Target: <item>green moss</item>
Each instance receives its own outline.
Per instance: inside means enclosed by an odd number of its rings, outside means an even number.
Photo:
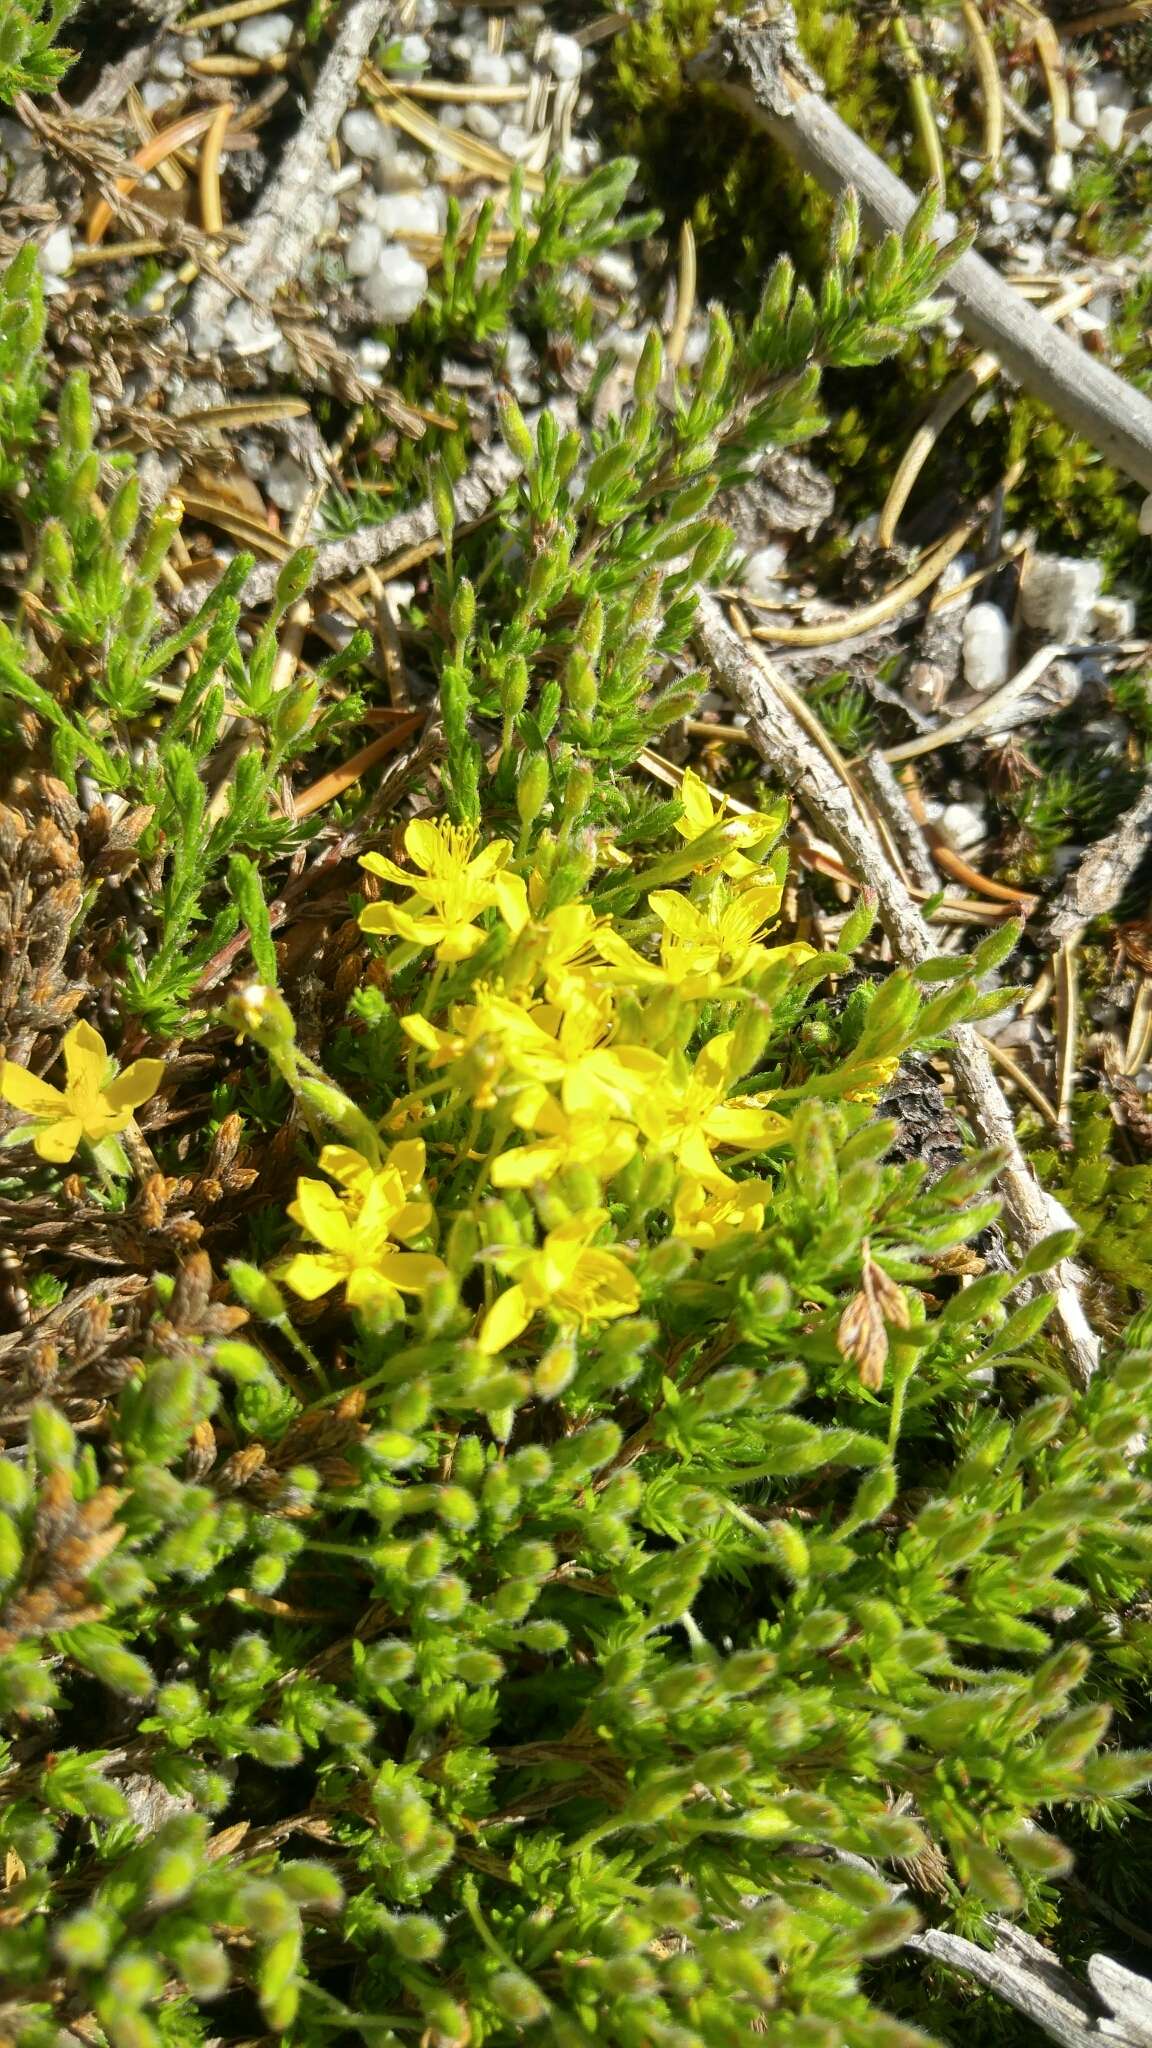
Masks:
[[[1067,1152],[1043,1142],[1032,1146],[1033,1161],[1044,1182],[1065,1204],[1084,1234],[1083,1256],[1114,1292],[1121,1316],[1136,1306],[1138,1295],[1152,1291],[1152,1163],[1127,1163],[1118,1155],[1118,1132],[1106,1106],[1096,1097],[1082,1095],[1073,1108],[1073,1145]]]

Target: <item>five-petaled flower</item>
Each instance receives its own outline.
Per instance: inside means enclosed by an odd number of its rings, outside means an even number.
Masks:
[[[52,1086],[15,1061],[5,1060],[0,1075],[0,1096],[30,1121],[19,1125],[11,1137],[19,1139],[29,1135],[40,1158],[60,1164],[70,1161],[83,1141],[94,1147],[126,1129],[134,1111],[154,1095],[165,1073],[162,1059],[140,1059],[117,1074],[100,1033],[82,1021],[67,1032],[62,1045],[66,1077],[63,1089]]]
[[[398,937],[418,947],[433,947],[438,961],[449,963],[466,960],[482,946],[486,933],[475,921],[486,911],[495,907],[512,933],[521,931],[528,917],[526,885],[521,876],[506,869],[513,848],[507,839],[494,839],[473,857],[478,835],[472,828],[423,819],[408,824],[404,839],[405,849],[421,875],[406,870],[374,851],[361,857],[361,864],[371,872],[413,892],[403,905],[380,903],[368,905],[359,916],[364,931]]]
[[[744,880],[757,874],[757,866],[739,850],[744,847],[760,847],[779,836],[783,820],[780,814],[732,814],[725,803],[714,805],[707,784],[689,768],[684,772],[679,791],[683,811],[674,828],[689,843],[705,838],[717,826],[724,826],[723,840],[730,849],[705,860],[702,865],[735,880]]]
[[[592,1242],[607,1220],[607,1210],[595,1209],[567,1221],[549,1232],[539,1247],[512,1247],[492,1253],[492,1262],[515,1282],[499,1296],[485,1314],[478,1335],[479,1348],[490,1355],[501,1351],[521,1334],[536,1313],[543,1312],[559,1324],[580,1327],[630,1314],[638,1306],[640,1294],[635,1280],[620,1254],[594,1246]]]
[[[349,1306],[373,1312],[400,1313],[402,1293],[419,1295],[446,1272],[442,1262],[431,1254],[396,1249],[426,1233],[434,1214],[427,1200],[413,1198],[425,1171],[425,1149],[421,1140],[407,1140],[393,1147],[382,1168],[375,1168],[353,1149],[342,1145],[326,1146],[320,1154],[320,1167],[341,1184],[342,1194],[325,1182],[305,1177],[298,1180],[296,1198],[287,1212],[321,1248],[320,1252],[298,1251],[279,1270],[278,1277],[303,1299],[315,1300],[343,1283]]]

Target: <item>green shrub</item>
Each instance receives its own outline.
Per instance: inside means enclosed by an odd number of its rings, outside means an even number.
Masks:
[[[924,212],[904,239],[861,259],[848,206],[817,296],[779,266],[746,330],[716,315],[699,373],[665,412],[659,343],[647,343],[631,403],[600,430],[504,416],[523,473],[491,524],[459,542],[438,470],[443,553],[421,623],[438,680],[446,746],[436,812],[408,821],[401,861],[370,851],[340,987],[286,970],[264,896],[308,832],[271,807],[279,779],[361,716],[362,650],[276,691],[277,629],[307,566],[286,564],[266,626],[237,640],[239,563],[184,628],[170,632],[158,595],[179,508],[140,521],[132,475],[98,450],[82,380],[41,416],[38,282],[22,258],[4,286],[7,492],[36,538],[24,597],[0,638],[0,713],[32,762],[2,821],[0,858],[51,915],[4,991],[5,1202],[24,1185],[41,1239],[38,1322],[13,1345],[0,1492],[2,2031],[35,2048],[73,2032],[111,2048],[257,2040],[509,2044],[523,2037],[646,2048],[913,2043],[869,1989],[918,1916],[890,1893],[895,1872],[934,1850],[957,1918],[1047,1907],[1062,1808],[1116,1815],[1152,1761],[1107,1742],[1109,1703],[1084,1643],[1129,1611],[1148,1575],[1147,1495],[1129,1453],[1148,1416],[1149,1336],[1140,1328],[1085,1394],[1070,1389],[1030,1285],[1056,1247],[1004,1274],[959,1249],[994,1217],[993,1161],[970,1157],[938,1181],[885,1159],[895,1133],[874,1108],[904,1053],[1001,1004],[1005,938],[836,999],[872,917],[853,910],[832,955],[777,941],[785,806],[733,820],[698,782],[654,805],[629,774],[637,755],[699,692],[686,664],[696,585],[719,573],[729,542],[708,506],[763,448],[813,431],[820,367],[874,362],[928,315],[941,268]],[[125,905],[105,838],[80,831],[85,780],[121,801],[150,882]],[[205,798],[223,718],[244,716],[248,749],[217,802]],[[247,977],[219,1016],[190,1001],[224,948]],[[114,1277],[64,1289],[69,1243]],[[1123,1621],[1102,1660],[1143,1653]],[[115,1061],[77,1002],[118,1033]],[[257,1162],[229,1180],[241,1129]]]

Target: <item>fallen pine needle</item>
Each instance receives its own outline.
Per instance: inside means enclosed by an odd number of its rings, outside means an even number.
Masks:
[[[1079,1010],[1079,995],[1076,942],[1065,941],[1057,948],[1053,963],[1055,983],[1057,1034],[1057,1103],[1059,1127],[1066,1140],[1072,1139],[1070,1113],[1075,1084]]]
[[[960,0],[961,13],[969,41],[981,91],[983,119],[983,154],[990,169],[995,170],[1001,157],[1004,135],[1004,95],[992,42],[977,0]]]
[[[403,717],[386,733],[362,749],[340,766],[308,787],[295,798],[294,808],[297,817],[306,817],[341,795],[361,779],[366,772],[424,725],[426,717],[421,713]]]
[[[185,36],[196,34],[207,29],[248,19],[274,10],[281,5],[281,0],[231,0],[229,4],[210,9],[182,23],[175,28],[174,33]]]
[[[198,179],[202,229],[206,234],[213,235],[220,232],[224,225],[220,176],[220,161],[224,135],[235,107],[231,101],[224,101],[218,106],[203,139],[199,156]]]
[[[925,556],[914,572],[870,603],[843,617],[809,625],[760,627],[752,629],[752,637],[759,641],[787,646],[816,647],[832,645],[855,638],[894,617],[934,582],[953,558],[960,553],[980,522],[974,519],[963,523]]]
[[[123,197],[164,159],[187,144],[200,138],[216,119],[217,108],[198,109],[160,131],[134,153],[131,159],[135,175],[117,178],[116,189]],[[90,247],[100,243],[113,218],[113,205],[102,198],[93,208],[87,224],[87,242]]]
[[[978,1032],[977,1035],[991,1060],[1005,1072],[1020,1091],[1052,1126],[1058,1130],[1062,1128],[1060,1117],[1040,1088],[1011,1055],[1000,1047],[997,1042]]]
[[[966,714],[899,746],[885,750],[885,758],[891,763],[907,761],[963,739],[984,727],[995,727],[996,719],[1008,706],[1026,693],[1054,661],[1064,656],[1068,650],[1063,643],[1051,643],[1040,648],[1017,674]]]
[[[693,228],[689,219],[685,218],[681,226],[679,242],[679,259],[675,318],[668,338],[667,351],[668,365],[674,376],[679,369],[695,304],[697,283],[696,247]]]

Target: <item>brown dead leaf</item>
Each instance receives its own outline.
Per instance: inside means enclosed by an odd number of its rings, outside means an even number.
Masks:
[[[889,1348],[887,1323],[905,1330],[909,1327],[909,1311],[902,1289],[872,1257],[866,1240],[862,1252],[861,1288],[851,1299],[841,1317],[837,1333],[837,1344],[841,1354],[857,1365],[862,1386],[876,1392],[882,1385]]]

